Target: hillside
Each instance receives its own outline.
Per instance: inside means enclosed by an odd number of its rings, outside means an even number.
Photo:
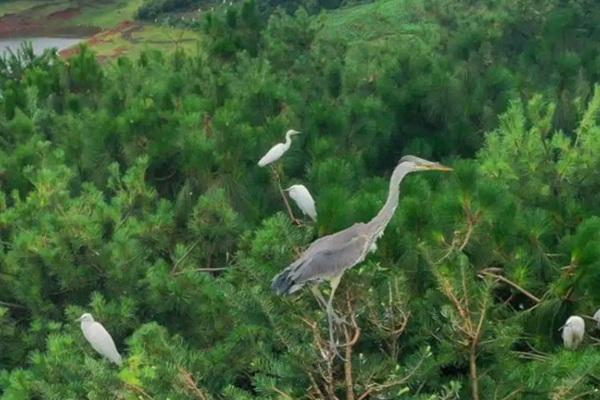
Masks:
[[[144,50],[154,49],[171,52],[178,47],[193,51],[197,50],[200,35],[191,30],[174,28],[157,23],[138,21],[136,17],[139,7],[144,3],[140,0],[82,1],[68,0],[46,1],[20,0],[0,3],[0,39],[4,37],[28,37],[49,36],[85,38],[87,45],[93,49],[100,59],[114,59],[124,55],[137,56]],[[67,58],[77,52],[77,46],[63,53]]]

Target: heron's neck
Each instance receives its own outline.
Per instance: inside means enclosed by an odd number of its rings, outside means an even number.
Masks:
[[[373,232],[379,234],[383,231],[393,216],[399,202],[400,184],[403,178],[411,171],[399,164],[395,169],[390,180],[388,195],[387,199],[383,207],[379,212],[369,223],[373,228]]]

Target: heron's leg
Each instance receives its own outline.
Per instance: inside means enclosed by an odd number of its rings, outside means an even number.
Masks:
[[[326,311],[328,310],[328,301],[325,300],[319,289],[317,285],[314,285],[309,288],[317,300],[322,309]],[[339,316],[332,307],[331,311],[332,315],[334,321],[336,325],[348,324],[347,320],[343,317]]]
[[[327,309],[327,302],[322,295],[316,284],[310,287],[310,289],[313,294],[317,300],[319,304],[323,309]]]
[[[336,346],[334,338],[334,327],[333,320],[338,318],[336,317],[333,307],[333,300],[335,292],[341,280],[341,275],[333,278],[330,282],[331,288],[331,292],[329,298],[329,302],[328,300],[326,310],[327,312],[328,322],[330,341],[330,345],[331,349],[336,349]]]

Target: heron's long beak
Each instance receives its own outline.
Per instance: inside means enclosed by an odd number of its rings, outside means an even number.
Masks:
[[[430,170],[434,170],[448,172],[453,170],[453,168],[446,166],[443,165],[439,163],[433,163],[429,165],[424,165],[425,169]]]

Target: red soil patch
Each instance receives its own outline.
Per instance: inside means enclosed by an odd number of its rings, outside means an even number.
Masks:
[[[6,14],[0,18],[0,37],[18,37],[22,36],[26,37],[33,36],[58,35],[70,35],[82,37],[98,32],[99,28],[93,27],[88,27],[65,24],[65,22],[80,14],[81,11],[79,7],[74,7],[54,12],[46,16],[42,12],[36,13],[37,17],[32,17],[32,11],[38,9],[42,9],[48,5],[41,4],[16,14]]]
[[[121,56],[127,52],[127,50],[125,47],[121,46],[114,50],[115,51],[111,54],[111,58],[117,58]]]
[[[9,14],[0,18],[0,37],[8,37],[18,35],[16,34],[23,35],[30,33],[33,33],[39,30],[43,27],[41,23],[24,16],[15,14]]]
[[[118,35],[125,35],[141,27],[141,25],[131,21],[123,21],[114,28],[103,31],[92,36],[85,43],[92,48],[95,46],[105,43],[110,42],[112,38]],[[61,51],[59,54],[62,58],[67,59],[78,54],[79,52],[79,46],[75,46]],[[113,53],[108,57],[99,57],[100,62],[105,61],[105,58],[117,58],[126,53],[127,49],[121,46],[113,51]]]
[[[78,46],[73,46],[66,49],[59,51],[59,56],[65,59],[67,59],[76,55],[80,53],[80,47]]]
[[[80,14],[81,11],[79,7],[72,7],[74,8],[70,8],[63,10],[55,12],[49,15],[48,18],[52,20],[62,20],[62,21],[71,19]]]

